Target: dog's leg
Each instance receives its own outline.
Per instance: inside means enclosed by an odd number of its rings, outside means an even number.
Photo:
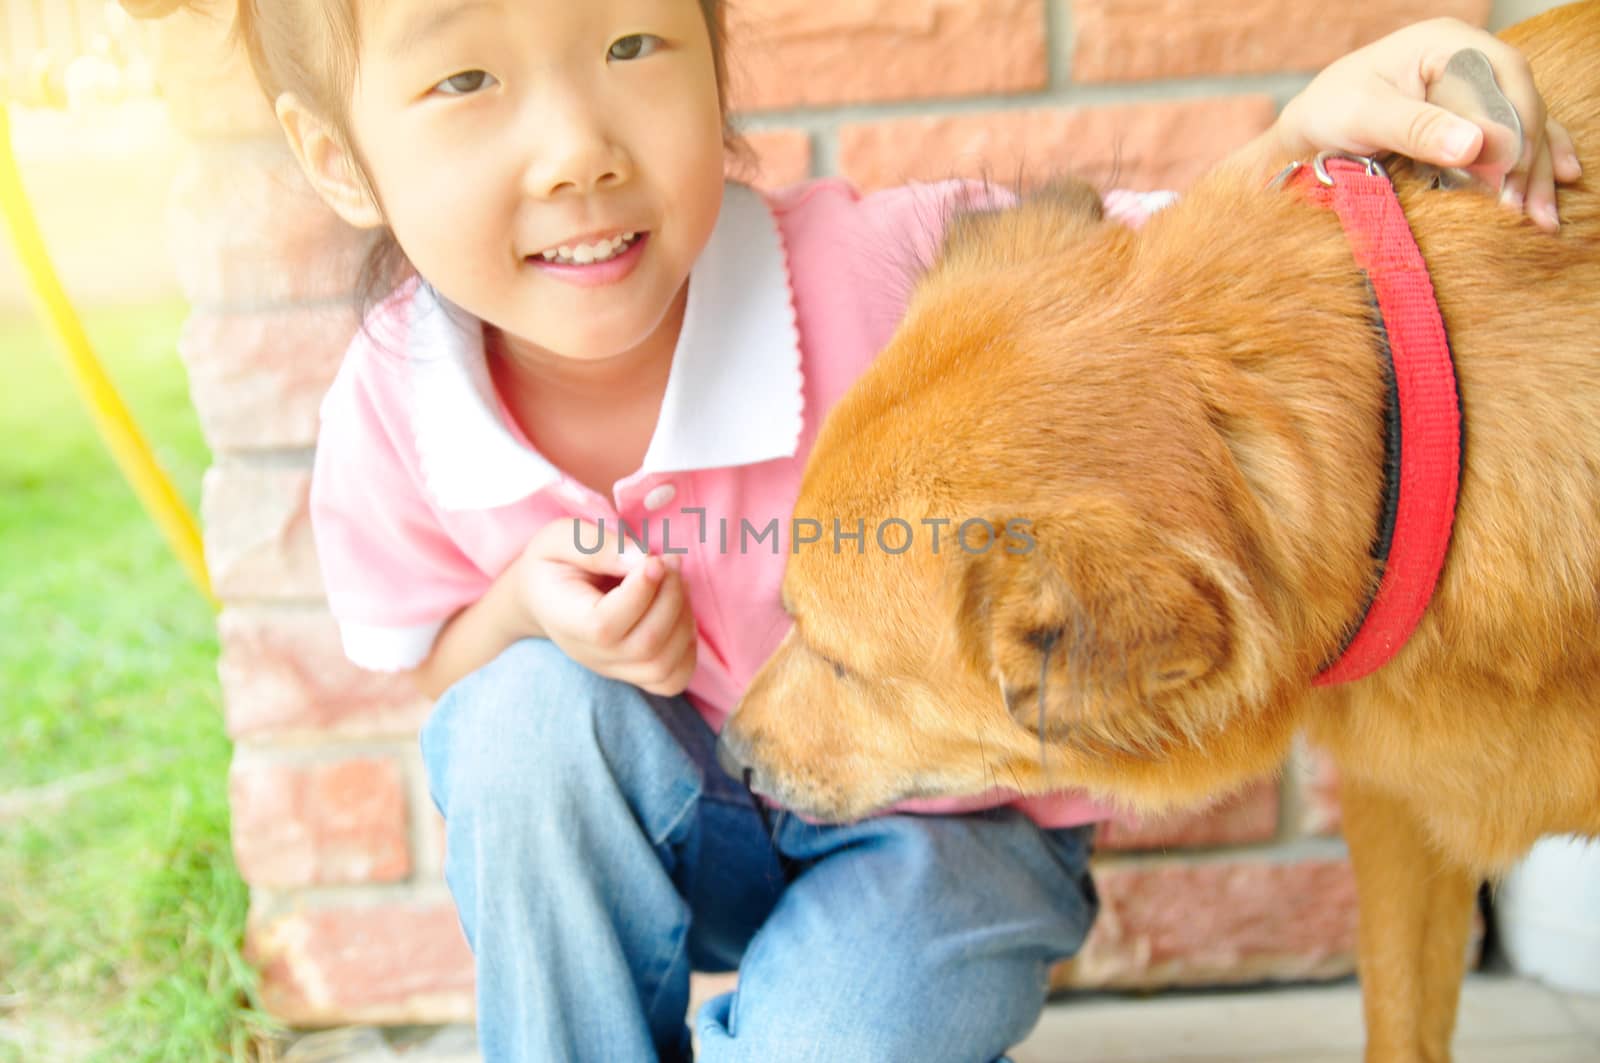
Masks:
[[[1341,786],[1345,833],[1356,872],[1360,906],[1358,963],[1367,1036],[1366,1063],[1447,1063],[1475,887],[1471,877],[1441,859],[1411,811],[1402,802],[1347,780]]]
[[[1456,1021],[1459,998],[1468,958],[1467,952],[1480,880],[1476,875],[1441,859],[1434,874],[1427,882],[1427,909],[1422,961],[1423,993],[1421,1035],[1425,1059],[1442,1061],[1450,1059],[1450,1045]]]

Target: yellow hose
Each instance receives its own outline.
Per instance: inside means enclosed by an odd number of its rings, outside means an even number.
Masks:
[[[7,103],[0,99],[0,211],[4,214],[36,304],[54,335],[78,391],[119,468],[202,594],[216,607],[197,524],[158,462],[98,359],[52,265],[27,198],[12,147]]]

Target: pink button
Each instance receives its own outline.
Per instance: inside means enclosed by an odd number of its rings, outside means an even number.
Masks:
[[[646,494],[643,500],[644,507],[648,510],[657,510],[667,505],[676,497],[677,491],[676,487],[670,483],[663,483],[658,485]]]

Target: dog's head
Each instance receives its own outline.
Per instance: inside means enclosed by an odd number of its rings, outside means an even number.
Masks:
[[[890,347],[828,417],[810,461],[794,516],[865,535],[840,542],[828,536],[791,556],[783,589],[794,627],[751,685],[723,735],[723,762],[752,773],[754,787],[813,817],[848,820],[910,798],[975,794],[995,787],[1029,793],[1114,782],[1118,794],[1152,806],[1209,794],[1277,764],[1291,727],[1273,683],[1273,609],[1260,592],[1262,499],[1232,456],[1230,432],[1194,374],[1171,371],[1183,340],[1113,311],[1138,246],[1131,232],[1102,220],[1094,191],[1069,185],[1002,212],[959,219]]]

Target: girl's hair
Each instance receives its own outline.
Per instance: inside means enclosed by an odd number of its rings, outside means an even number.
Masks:
[[[230,38],[245,48],[252,70],[270,102],[286,91],[295,94],[336,130],[346,148],[362,164],[362,178],[371,184],[349,125],[349,104],[355,85],[360,41],[357,0],[237,0],[237,12]],[[360,272],[355,293],[361,318],[414,270],[391,232],[384,229],[374,243]],[[710,36],[719,100],[724,118],[724,140],[730,151],[747,163],[747,151],[728,118],[723,0],[698,0]],[[120,0],[124,8],[136,18],[160,18],[184,7],[206,14],[214,0]]]

